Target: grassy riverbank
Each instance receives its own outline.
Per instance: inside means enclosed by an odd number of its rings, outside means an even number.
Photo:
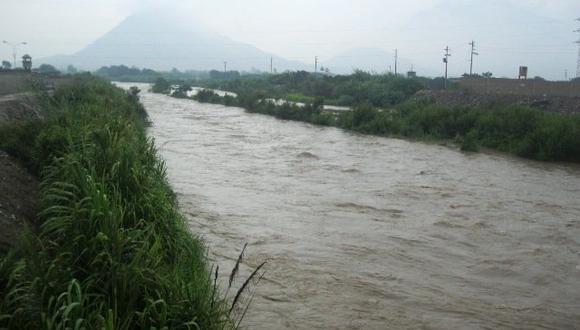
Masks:
[[[105,82],[88,77],[79,77],[70,86],[58,89],[53,97],[43,97],[44,121],[0,129],[9,139],[2,140],[0,147],[22,158],[41,178],[43,211],[39,216],[40,228],[25,235],[24,239],[6,256],[0,258],[0,328],[19,329],[219,329],[231,327],[227,308],[217,289],[206,259],[206,250],[202,241],[188,232],[183,216],[177,210],[175,197],[167,182],[164,164],[157,156],[154,145],[145,135],[146,113],[136,98]]]
[[[527,158],[546,161],[557,161],[580,162],[580,114],[565,115],[554,113],[549,113],[523,106],[515,105],[508,106],[504,105],[489,109],[470,107],[445,107],[422,101],[407,101],[385,111],[368,105],[355,107],[353,111],[347,111],[335,114],[322,111],[321,100],[307,104],[303,107],[290,104],[276,105],[272,102],[264,101],[265,95],[258,93],[239,95],[236,99],[230,96],[222,97],[206,89],[193,98],[199,101],[242,107],[249,112],[266,114],[282,119],[302,121],[320,125],[333,126],[366,134],[427,140],[453,140],[465,151],[477,151],[480,147],[484,147],[510,153]]]

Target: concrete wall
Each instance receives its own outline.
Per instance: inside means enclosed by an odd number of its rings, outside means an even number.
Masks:
[[[519,95],[520,96],[553,96],[576,97],[580,97],[580,82],[560,82],[546,81],[534,79],[522,80],[498,78],[463,78],[458,81],[460,86],[471,92],[481,94]]]

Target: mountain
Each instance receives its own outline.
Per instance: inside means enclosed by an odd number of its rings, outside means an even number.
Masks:
[[[530,10],[520,2],[501,0],[445,0],[438,5],[417,14],[400,28],[401,41],[397,43],[416,55],[410,54],[414,61],[443,74],[443,48],[450,46],[452,56],[449,63],[450,74],[457,76],[469,71],[470,42],[474,39],[479,56],[475,57],[474,71],[478,73],[490,71],[496,76],[516,77],[519,65],[528,66],[531,77],[538,75],[553,79],[563,79],[566,68],[570,73],[575,66],[577,49],[573,42],[575,38],[572,32],[575,26],[573,21],[558,21],[545,16],[540,12]]]
[[[347,74],[351,73],[355,70],[360,70],[381,73],[390,71],[394,72],[394,52],[387,52],[378,48],[353,48],[341,53],[327,61],[320,62],[323,67],[328,67],[331,72],[341,74]],[[430,76],[435,75],[435,71],[420,66],[414,65],[413,61],[399,55],[397,63],[397,70],[399,74],[404,74],[412,68],[418,75],[425,76]]]
[[[278,71],[303,69],[307,67],[304,63],[289,61],[261,50],[251,45],[237,42],[209,30],[186,17],[182,17],[177,13],[150,10],[137,13],[128,17],[121,23],[109,32],[86,47],[73,55],[57,56],[40,59],[39,62],[51,64],[61,68],[71,64],[81,69],[92,70],[105,66],[121,64],[159,70],[168,70],[174,68],[185,70],[189,69],[198,70],[223,69],[226,60],[227,68],[233,70],[254,70],[269,71],[271,56]]]

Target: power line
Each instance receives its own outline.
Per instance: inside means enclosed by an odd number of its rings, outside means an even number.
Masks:
[[[475,47],[475,40],[468,44],[471,46],[470,59],[470,70],[469,75],[472,76],[473,74],[473,70],[474,56],[480,55],[476,52]]]

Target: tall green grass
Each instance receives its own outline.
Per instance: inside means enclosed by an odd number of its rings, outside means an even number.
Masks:
[[[39,233],[31,233],[7,256],[0,258],[0,328],[17,329],[220,329],[233,327],[225,301],[221,296],[210,273],[203,242],[188,231],[184,219],[177,210],[175,197],[167,182],[164,164],[157,156],[153,142],[145,136],[145,112],[135,98],[105,82],[85,77],[78,78],[72,86],[60,89],[45,102],[46,120],[29,153],[31,161],[41,172],[44,211],[40,215],[42,225]]]

